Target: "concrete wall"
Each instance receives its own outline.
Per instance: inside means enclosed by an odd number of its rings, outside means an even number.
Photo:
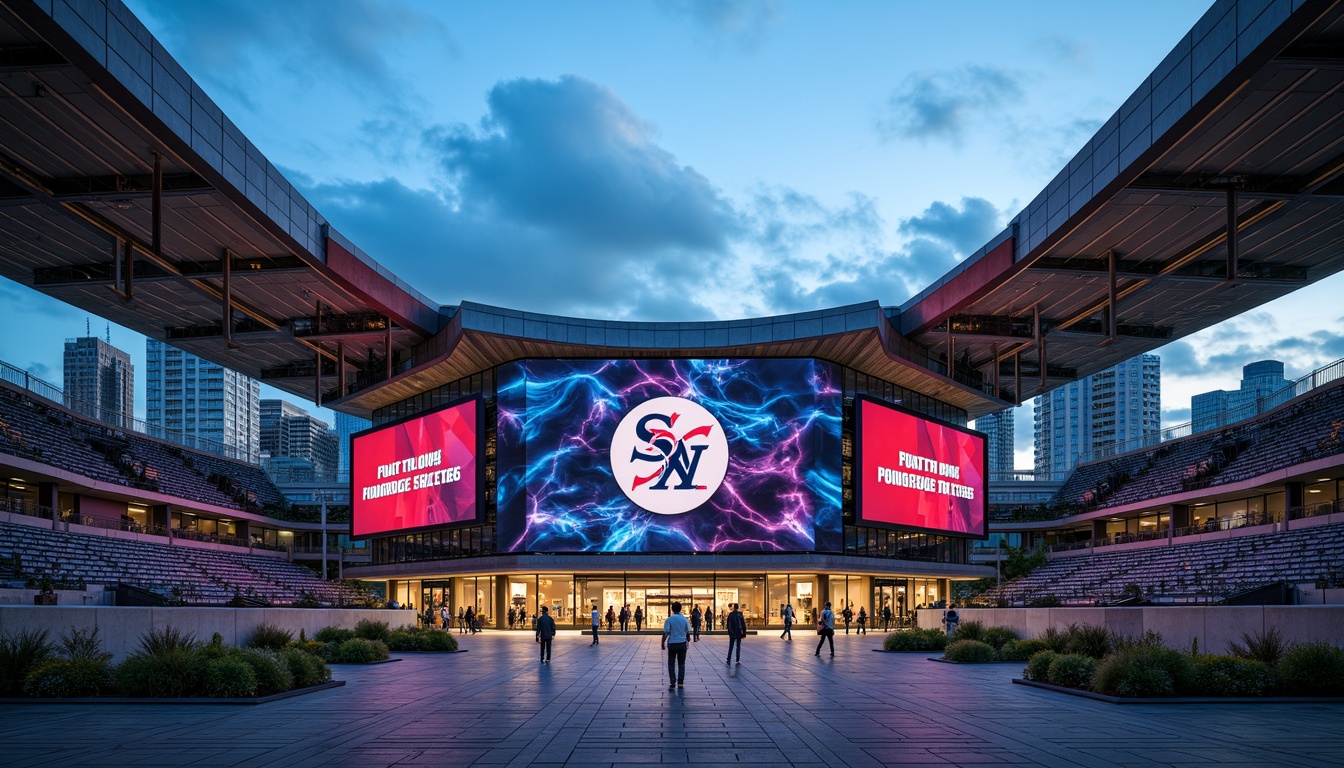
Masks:
[[[1225,653],[1229,642],[1240,641],[1242,633],[1253,634],[1276,628],[1289,643],[1323,640],[1344,645],[1344,605],[1301,605],[1297,606],[1178,606],[1162,607],[958,609],[961,622],[978,621],[988,626],[1007,626],[1024,638],[1039,638],[1050,626],[1062,630],[1073,624],[1103,625],[1115,632],[1130,635],[1144,634],[1148,629],[1160,633],[1169,647],[1185,648],[1197,637],[1201,652]],[[918,611],[917,624],[922,628],[941,628],[941,610]]]
[[[0,605],[0,633],[9,633],[32,628],[48,628],[52,640],[71,627],[97,627],[105,649],[119,661],[137,649],[140,637],[152,628],[160,629],[170,627],[195,634],[198,640],[207,641],[218,631],[227,645],[242,645],[257,625],[268,623],[292,630],[296,639],[302,628],[309,638],[318,630],[326,626],[353,628],[358,621],[365,619],[387,622],[392,628],[415,623],[415,612],[405,610],[365,609],[227,608],[193,607],[137,607]]]

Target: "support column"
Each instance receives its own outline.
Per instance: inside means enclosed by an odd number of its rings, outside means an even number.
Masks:
[[[1226,237],[1227,253],[1226,278],[1228,282],[1236,281],[1239,268],[1239,252],[1237,214],[1237,189],[1230,184],[1226,190],[1227,206],[1227,230]]]
[[[1105,537],[1105,521],[1100,519],[1095,519],[1091,521],[1092,530],[1091,533],[1091,538],[1094,542],[1099,539]]]
[[[1285,485],[1285,509],[1283,522],[1285,531],[1291,527],[1291,512],[1296,509],[1300,509],[1305,506],[1305,483],[1301,482],[1287,482]]]
[[[826,602],[830,600],[830,593],[829,574],[818,574],[816,578],[816,585],[817,593],[815,601],[815,618],[819,617],[821,612],[824,608]]]
[[[495,591],[494,598],[494,607],[492,611],[492,622],[495,628],[501,628],[505,625],[501,622],[501,618],[506,616],[509,608],[509,574],[496,574],[494,578]]]
[[[1169,515],[1168,539],[1174,539],[1176,530],[1190,525],[1190,509],[1188,505],[1180,504],[1171,504],[1168,509]]]
[[[46,482],[40,482],[37,486],[37,503],[39,506],[46,507],[52,510],[54,514],[59,514],[58,501],[58,487],[56,483]]]

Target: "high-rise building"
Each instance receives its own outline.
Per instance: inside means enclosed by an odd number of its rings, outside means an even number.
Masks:
[[[1014,469],[1014,410],[1009,408],[976,419],[973,424],[974,429],[987,435],[988,470],[990,477],[1010,475]]]
[[[260,383],[256,380],[153,339],[147,339],[146,378],[146,413],[149,424],[171,433],[179,433],[188,440],[208,441],[200,447],[209,450],[219,448],[232,457],[255,463],[260,461]]]
[[[129,354],[96,337],[88,336],[80,338],[67,339],[64,346],[63,369],[64,404],[77,412],[119,427],[130,427],[134,417],[134,371]]]
[[[302,408],[278,399],[263,399],[260,406],[261,422],[260,446],[271,459],[288,458],[304,462],[314,481],[334,480],[339,458],[338,454],[339,440],[327,423],[311,415]],[[301,471],[304,465],[293,462],[282,462],[289,472]]]
[[[350,468],[350,447],[351,435],[373,426],[371,421],[348,414],[337,412],[335,416],[335,429],[338,437],[339,447],[338,474],[343,475],[348,475]]]
[[[1282,391],[1292,383],[1284,378],[1284,364],[1275,360],[1262,360],[1244,366],[1239,389],[1234,391],[1218,390],[1195,395],[1191,402],[1192,430],[1198,432],[1220,427],[1254,415],[1268,407],[1276,406],[1279,401],[1269,397]]]
[[[1035,471],[1040,478],[1061,478],[1084,456],[1095,456],[1127,450],[1158,439],[1161,426],[1161,400],[1160,359],[1157,355],[1144,354],[1035,398],[1034,431]]]

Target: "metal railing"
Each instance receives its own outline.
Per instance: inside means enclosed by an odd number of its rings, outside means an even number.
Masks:
[[[66,397],[61,388],[5,362],[0,361],[0,379],[114,429],[129,430],[191,449],[257,465],[258,459],[250,455],[248,450],[153,424],[117,410],[105,409],[96,404]]]
[[[1272,393],[1261,397],[1243,406],[1223,412],[1214,423],[1207,424],[1196,430],[1194,421],[1165,428],[1153,433],[1125,441],[1119,441],[1081,453],[1075,459],[1074,466],[1187,437],[1197,433],[1227,427],[1252,418],[1269,411],[1295,398],[1338,380],[1344,377],[1344,358],[1317,369]]]

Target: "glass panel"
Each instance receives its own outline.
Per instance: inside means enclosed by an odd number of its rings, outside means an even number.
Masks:
[[[736,575],[719,575],[716,582],[715,592],[716,612],[720,607],[724,616],[730,611],[729,604],[738,602],[748,627],[761,627],[765,626],[766,607],[765,576],[743,577]]]
[[[788,576],[781,574],[772,574],[767,576],[767,604],[769,612],[768,620],[771,625],[782,625],[781,613],[783,606],[791,602],[791,597],[788,588]]]
[[[557,623],[573,623],[575,614],[574,604],[573,577],[567,575],[542,575],[538,578],[537,587],[536,603],[529,608],[529,614],[535,616],[543,605],[549,607],[550,613]]]

